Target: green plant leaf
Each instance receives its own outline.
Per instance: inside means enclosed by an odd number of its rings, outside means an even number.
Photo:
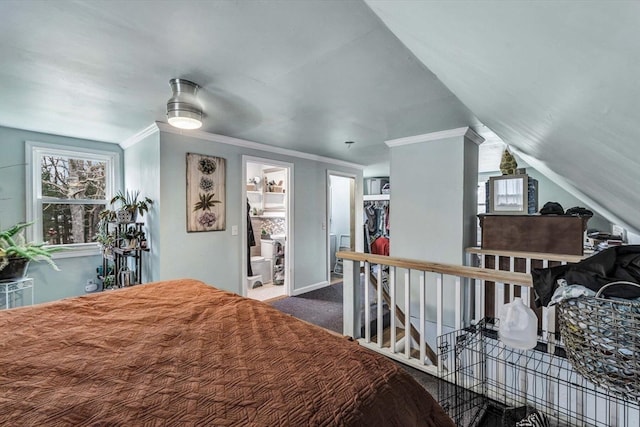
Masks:
[[[214,193],[199,193],[199,201],[195,203],[194,207],[194,211],[202,210],[204,211],[209,210],[217,203],[222,203],[217,200],[213,200]]]
[[[7,230],[0,232],[0,271],[7,266],[9,257],[17,257],[26,259],[30,261],[44,261],[51,265],[54,269],[58,270],[58,268],[52,259],[52,254],[66,249],[58,246],[51,247],[41,243],[26,242],[23,230],[34,223],[19,223]]]

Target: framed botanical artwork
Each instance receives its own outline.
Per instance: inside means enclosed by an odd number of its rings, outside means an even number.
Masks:
[[[187,186],[187,232],[216,231],[223,231],[226,227],[226,160],[223,158],[192,153],[187,153],[186,158]]]

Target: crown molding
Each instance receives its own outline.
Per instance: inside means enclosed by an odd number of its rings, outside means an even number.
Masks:
[[[157,132],[160,130],[156,123],[152,123],[151,125],[130,137],[119,143],[120,147],[124,150],[134,145],[149,136]]]
[[[480,145],[485,141],[485,138],[481,136],[477,133],[471,128],[468,128],[464,135],[464,137],[470,140],[479,146]]]
[[[462,136],[467,138],[478,145],[480,145],[485,139],[479,135],[472,129],[469,127],[462,127],[453,129],[406,137],[385,141],[385,144],[389,147],[394,147],[419,143],[455,137],[460,137]]]
[[[207,132],[198,130],[184,130],[176,128],[164,122],[156,122],[154,126],[163,132],[186,136],[219,143],[226,144],[249,149],[253,149],[267,152],[326,163],[364,170],[364,165],[349,162],[323,156],[316,155],[294,150],[282,148],[246,140]]]

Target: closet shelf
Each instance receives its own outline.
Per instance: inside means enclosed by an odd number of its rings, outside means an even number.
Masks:
[[[363,201],[367,201],[384,200],[390,200],[390,194],[377,194],[373,195],[364,195],[363,197]]]

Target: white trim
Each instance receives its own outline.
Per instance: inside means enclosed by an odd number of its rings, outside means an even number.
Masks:
[[[449,138],[463,136],[469,139],[473,142],[479,145],[486,140],[483,137],[479,135],[472,129],[468,127],[457,128],[441,131],[418,135],[394,139],[385,141],[385,144],[389,147],[394,147],[419,143]]]
[[[331,279],[331,268],[332,270],[331,261],[331,225],[330,227],[331,222],[332,200],[331,193],[332,195],[331,186],[331,173],[328,169],[326,172],[326,191],[325,198],[326,196],[325,209],[326,209],[324,223],[326,251],[327,258],[326,265],[327,263],[326,279],[329,283]],[[343,269],[343,275],[344,273],[344,267]]]
[[[473,142],[478,145],[481,145],[486,139],[475,132],[472,128],[468,128],[468,129],[464,136],[469,139]]]
[[[376,352],[382,354],[403,364],[417,369],[421,371],[426,372],[434,376],[439,376],[437,367],[433,365],[427,365],[421,362],[416,358],[407,358],[404,353],[394,353],[387,347],[380,349],[376,343],[369,343],[363,338],[355,339],[359,344]]]
[[[327,169],[326,174],[326,201],[325,206],[326,210],[326,214],[324,222],[324,228],[326,232],[325,241],[326,239],[327,269],[327,281],[331,281],[331,268],[333,267],[331,264],[331,243],[330,239],[331,233],[331,213],[332,207],[331,180],[331,176],[341,177],[351,179],[353,180],[353,201],[349,200],[350,203],[354,202],[354,208],[353,217],[350,217],[350,229],[353,225],[355,236],[355,242],[357,242],[358,231],[358,222],[355,220],[363,215],[358,213],[357,193],[358,189],[357,184],[358,179],[356,174],[349,173]],[[338,249],[339,243],[339,236],[336,236],[336,250]],[[343,269],[343,276],[344,274],[344,267]]]
[[[364,165],[344,161],[332,158],[306,153],[299,151],[277,147],[261,143],[246,140],[207,132],[198,130],[181,130],[162,122],[155,122],[160,131],[179,135],[183,135],[191,137],[240,147],[245,148],[252,149],[299,158],[359,169],[365,169]]]
[[[146,128],[142,130],[130,137],[119,143],[119,145],[123,150],[128,148],[134,145],[149,136],[157,132],[160,130],[157,124],[153,123]]]
[[[390,200],[390,194],[376,194],[372,195],[363,195],[363,201],[386,201]]]
[[[248,264],[251,260],[247,259],[248,233],[248,224],[246,219],[248,214],[247,209],[247,194],[246,185],[241,185],[241,218],[240,222],[241,226],[241,231],[240,236],[241,240],[240,245],[241,273],[240,289],[237,293],[246,298],[248,294]],[[246,168],[247,162],[245,158],[247,156],[242,156],[241,171],[242,176],[241,181],[243,184],[246,180],[247,173]]]
[[[295,296],[303,294],[312,291],[324,288],[330,286],[330,283],[327,281],[323,281],[317,283],[306,286],[301,288],[293,289],[292,290],[290,295]]]
[[[69,246],[69,250],[58,252],[53,253],[51,257],[55,260],[58,259],[79,257],[90,256],[101,256],[101,250],[99,244],[95,243],[87,243],[85,244],[75,245],[65,245],[65,248]]]
[[[287,296],[293,291],[294,275],[294,210],[294,163],[246,155],[242,155],[241,208],[242,215],[241,228],[241,261],[242,268],[241,275],[242,279],[241,289],[239,295],[247,296],[247,266],[250,261],[247,257],[246,244],[247,235],[248,231],[246,218],[247,216],[247,197],[246,182],[247,170],[246,166],[248,162],[283,167],[287,172],[287,190],[286,194],[287,201],[285,218],[286,228],[286,236],[287,242],[285,252],[285,280],[284,289]]]
[[[27,164],[25,169],[26,185],[25,191],[26,217],[27,222],[35,221],[34,225],[26,230],[26,238],[31,241],[41,241],[42,235],[42,221],[37,216],[42,199],[37,200],[35,196],[41,194],[41,183],[38,165],[40,157],[43,152],[76,158],[90,158],[95,161],[97,157],[111,165],[111,177],[106,181],[105,199],[107,203],[119,188],[120,164],[120,153],[113,151],[102,150],[52,143],[30,141],[26,140],[25,145],[25,159]],[[61,258],[77,256],[93,255],[97,245],[91,241],[83,244],[69,245],[59,245],[63,247],[78,248],[65,254],[55,254]],[[74,203],[70,200],[70,204]]]

